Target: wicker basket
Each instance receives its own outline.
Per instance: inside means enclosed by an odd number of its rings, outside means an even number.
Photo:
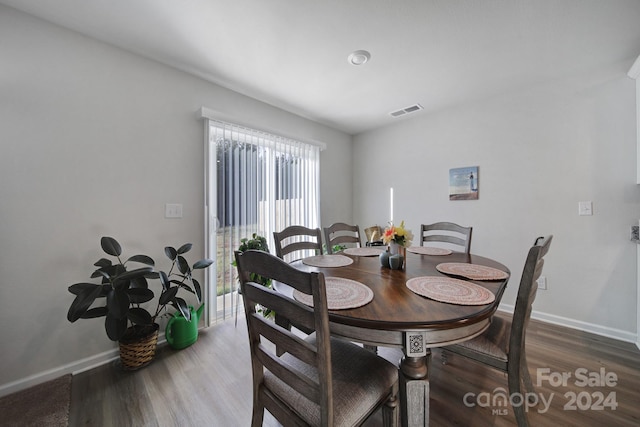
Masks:
[[[157,344],[159,325],[155,324],[152,332],[145,336],[136,340],[122,340],[119,342],[120,352],[120,361],[124,370],[135,370],[143,367],[149,364],[155,357]]]

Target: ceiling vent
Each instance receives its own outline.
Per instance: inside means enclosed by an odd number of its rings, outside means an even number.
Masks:
[[[399,110],[388,113],[393,117],[400,117],[423,109],[423,107],[419,104],[415,104],[410,106],[409,106]]]

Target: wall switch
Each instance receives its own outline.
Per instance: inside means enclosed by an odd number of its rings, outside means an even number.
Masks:
[[[592,201],[582,201],[580,202],[579,203],[579,207],[578,214],[581,216],[589,216],[593,215]]]
[[[166,205],[165,203],[165,218],[182,218],[183,214],[183,206],[184,205],[180,204],[167,203]]]
[[[541,276],[537,279],[538,289],[542,290],[546,290],[547,288],[547,281],[545,276]]]

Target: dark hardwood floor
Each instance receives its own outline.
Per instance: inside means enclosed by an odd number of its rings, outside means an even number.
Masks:
[[[244,319],[239,317],[237,328],[231,320],[202,331],[198,342],[184,350],[176,351],[166,346],[159,348],[156,360],[150,365],[136,372],[123,372],[114,362],[73,377],[70,426],[203,426],[237,427],[250,425],[251,411],[251,380],[248,344]],[[546,401],[528,410],[531,426],[640,426],[640,352],[635,345],[531,320],[527,337],[527,353],[533,382],[542,380],[535,392]],[[500,405],[498,388],[508,389],[505,375],[450,353],[446,356],[447,364],[442,364],[442,350],[436,349],[432,355],[430,377],[430,418],[432,426],[516,426],[512,407]],[[400,350],[380,348],[380,354],[396,363],[401,354]],[[381,425],[381,420],[375,416],[365,424],[369,427]],[[265,426],[278,426],[277,422],[267,414],[265,418]],[[562,382],[562,374],[571,376]]]

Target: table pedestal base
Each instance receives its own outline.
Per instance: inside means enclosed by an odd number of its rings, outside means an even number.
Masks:
[[[430,350],[426,350],[427,355],[418,357],[411,357],[405,356],[401,359],[399,372],[400,376],[401,415],[403,427],[427,427],[429,424],[429,391],[428,366],[431,354]]]

